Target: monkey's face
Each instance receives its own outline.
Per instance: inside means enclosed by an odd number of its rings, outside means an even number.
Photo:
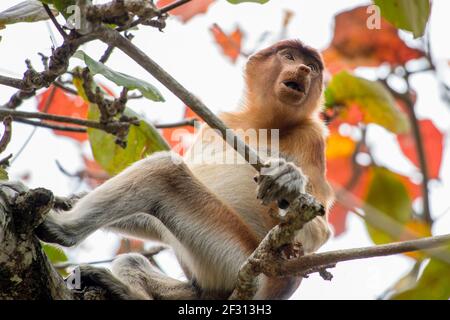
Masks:
[[[308,109],[317,108],[317,102],[320,98],[322,94],[323,71],[323,64],[319,54],[313,49],[303,46],[300,42],[292,41],[283,41],[269,48],[262,50],[251,57],[247,65],[246,72],[247,82],[249,93],[259,93],[259,103],[264,104],[280,105],[287,106],[293,109],[292,111],[300,113],[309,113],[313,111]]]
[[[312,59],[296,50],[291,48],[287,48],[277,52],[274,56],[274,63],[277,67],[273,69],[272,77],[275,81],[274,86],[275,96],[284,104],[295,106],[299,106],[303,104],[308,96],[310,95],[311,87],[317,83],[316,78],[320,75],[321,71],[317,63]]]

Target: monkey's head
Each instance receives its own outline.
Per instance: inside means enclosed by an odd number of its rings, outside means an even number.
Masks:
[[[247,90],[250,98],[261,106],[273,106],[281,108],[283,113],[293,114],[304,116],[311,114],[317,109],[322,95],[323,87],[323,73],[324,65],[320,54],[314,49],[305,45],[301,42],[297,40],[285,40],[277,43],[268,48],[261,50],[250,57],[246,67]]]

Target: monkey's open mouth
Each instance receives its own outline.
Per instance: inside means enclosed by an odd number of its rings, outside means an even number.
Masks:
[[[304,85],[298,82],[290,80],[286,80],[288,81],[283,81],[283,84],[287,87],[292,90],[294,90],[300,93],[304,93],[305,92],[305,88]]]

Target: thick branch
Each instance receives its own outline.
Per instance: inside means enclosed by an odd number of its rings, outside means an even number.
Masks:
[[[67,288],[62,278],[52,267],[42,250],[39,241],[33,235],[33,230],[42,220],[45,215],[51,208],[54,201],[52,193],[44,189],[29,190],[21,184],[15,184],[3,182],[0,191],[0,300],[7,299],[41,299],[45,300],[56,299],[73,299],[72,293]]]
[[[257,278],[261,272],[269,276],[277,276],[281,275],[279,267],[284,259],[281,255],[280,248],[293,245],[293,241],[298,231],[302,229],[305,224],[319,215],[323,216],[325,213],[323,206],[318,206],[314,198],[308,194],[304,194],[291,205],[291,209],[297,210],[290,210],[282,220],[282,222],[273,228],[264,238],[259,245],[241,268],[239,272],[236,287],[229,299],[234,300],[246,300],[254,298],[257,288]]]

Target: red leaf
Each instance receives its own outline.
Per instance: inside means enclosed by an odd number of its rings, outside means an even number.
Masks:
[[[346,228],[346,220],[348,213],[349,209],[341,204],[340,203],[336,203],[333,207],[332,209],[329,217],[329,221],[332,225],[334,229],[334,236],[338,236],[345,232]]]
[[[100,185],[104,182],[109,178],[109,176],[95,160],[88,159],[87,157],[83,156],[83,161],[85,165],[85,167],[82,173],[82,175],[86,180],[90,187],[94,188]]]
[[[381,20],[380,29],[368,29],[367,22],[369,15],[367,12],[367,6],[363,6],[347,11],[343,12],[335,16],[335,26],[334,37],[330,46],[323,53],[326,64],[330,72],[336,73],[344,69],[352,69],[361,66],[378,66],[384,63],[388,63],[393,66],[402,65],[410,60],[419,58],[423,56],[423,52],[417,49],[408,47],[398,35],[397,29],[385,20]]]
[[[37,107],[39,111],[62,116],[67,116],[85,119],[87,117],[88,105],[81,97],[66,93],[64,90],[57,87],[50,86],[49,88],[37,96],[38,103]],[[87,133],[70,132],[59,130],[52,130],[57,135],[66,136],[81,142],[87,141]],[[53,89],[54,91],[52,101],[47,102]],[[64,125],[63,123],[59,122],[46,121],[46,122]],[[66,125],[74,126],[71,123]]]
[[[215,23],[210,29],[214,37],[217,44],[221,47],[224,54],[230,58],[233,63],[236,61],[240,54],[241,50],[241,45],[243,34],[241,30],[237,27],[234,32],[229,35],[225,34],[221,28]]]
[[[431,120],[426,119],[419,121],[420,132],[422,137],[425,155],[427,161],[429,177],[433,179],[438,178],[442,160],[443,150],[443,134],[436,128]],[[419,160],[416,148],[415,140],[411,131],[410,133],[398,135],[397,139],[404,154],[418,167],[420,167]]]
[[[176,16],[184,23],[185,23],[189,20],[196,15],[206,13],[209,7],[215,0],[202,0],[200,1],[192,1],[184,4],[174,9],[169,11],[170,14]],[[157,3],[157,7],[160,8],[164,7],[176,1],[172,0],[159,0]]]

